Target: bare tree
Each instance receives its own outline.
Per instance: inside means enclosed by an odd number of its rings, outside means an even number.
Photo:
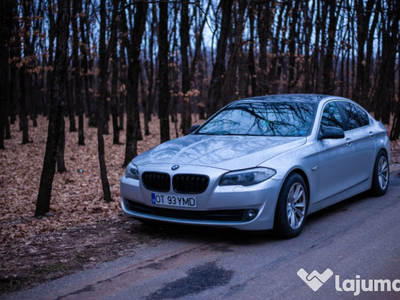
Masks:
[[[258,4],[258,17],[257,28],[259,39],[259,69],[257,89],[257,95],[264,95],[268,93],[270,89],[268,81],[268,76],[267,53],[267,48],[269,35],[270,23],[270,15],[271,17],[270,8],[270,1],[266,1]]]
[[[8,62],[10,45],[11,32],[13,17],[16,13],[16,5],[11,1],[5,0],[0,5],[0,78],[2,78],[0,85],[0,149],[5,149],[4,141],[6,124],[8,123],[7,107],[7,103],[9,99],[10,91],[9,78],[10,66]]]
[[[357,56],[357,70],[356,85],[354,89],[354,101],[365,104],[367,99],[368,94],[368,90],[365,81],[368,81],[369,77],[366,73],[366,69],[365,44],[368,38],[369,28],[371,23],[370,19],[372,14],[372,10],[376,0],[369,0],[365,4],[365,1],[361,0],[357,0],[355,3],[355,8],[357,15],[357,28],[357,41],[358,45]],[[369,38],[373,41],[373,36]]]
[[[74,93],[76,101],[78,117],[78,145],[84,145],[84,128],[83,105],[83,101],[84,99],[82,93],[82,82],[79,52],[80,47],[79,44],[78,29],[78,25],[79,11],[81,7],[81,0],[73,1],[73,15],[72,19],[73,41],[73,46],[72,50],[74,71],[73,70],[74,86]]]
[[[159,68],[159,109],[158,114],[160,122],[160,141],[164,142],[170,139],[169,126],[169,108],[170,96],[168,74],[168,54],[169,50],[168,35],[168,0],[159,3]]]
[[[181,126],[182,132],[184,135],[188,134],[191,124],[191,113],[190,96],[188,93],[190,89],[189,64],[188,53],[189,41],[190,43],[189,35],[189,31],[190,27],[189,22],[189,6],[187,2],[184,2],[180,5],[182,6],[181,13],[180,36],[181,40],[181,55],[182,85],[183,103],[182,101]]]
[[[57,29],[57,41],[55,62],[53,87],[51,97],[49,121],[46,148],[38,196],[35,213],[36,217],[45,215],[48,211],[49,213],[52,186],[55,170],[56,156],[58,147],[62,117],[62,110],[63,104],[66,100],[66,86],[68,54],[69,18],[69,0],[58,0],[58,6]]]
[[[238,6],[237,18],[235,21],[234,41],[231,46],[231,54],[228,61],[226,74],[224,76],[224,80],[222,86],[222,93],[220,99],[218,100],[219,104],[218,107],[221,107],[236,99],[236,94],[237,70],[239,63],[243,41],[242,37],[246,20],[245,19],[245,14],[247,7],[248,2],[244,1],[239,1]]]
[[[249,20],[249,26],[250,36],[248,54],[248,69],[249,67],[248,74],[249,78],[251,87],[251,96],[255,96],[259,95],[258,87],[257,82],[256,65],[255,56],[254,54],[255,48],[254,46],[256,42],[255,40],[254,33],[255,14],[256,12],[255,7],[255,3],[250,3],[249,6],[248,10]]]
[[[231,27],[232,11],[233,0],[221,0],[221,6],[222,14],[221,27],[219,39],[217,45],[217,55],[216,60],[214,66],[209,89],[209,93],[210,109],[208,112],[209,116],[214,113],[219,109],[222,102],[220,102],[225,73],[225,61],[227,49],[227,44],[230,31]]]
[[[134,27],[132,27],[129,35],[130,37],[130,41],[127,37],[124,41],[128,48],[128,60],[129,58],[128,74],[127,91],[128,93],[126,101],[127,122],[126,129],[126,138],[125,157],[123,165],[126,166],[137,154],[137,149],[138,131],[140,131],[139,122],[138,99],[138,86],[140,67],[140,55],[141,43],[144,31],[148,5],[147,2],[140,2],[136,4],[136,11],[134,15]],[[125,13],[122,16],[126,32],[127,32]]]
[[[372,98],[373,102],[375,105],[374,109],[376,118],[381,120],[385,124],[390,124],[390,113],[392,105],[392,99],[394,99],[395,85],[395,75],[396,53],[398,48],[399,34],[400,8],[399,1],[391,0],[388,3],[388,12],[381,12],[381,19],[383,20],[382,29],[382,54],[379,63],[379,70],[374,91]],[[392,139],[396,138],[395,132],[393,129],[391,137]]]
[[[325,57],[323,67],[323,93],[331,94],[334,90],[334,86],[332,84],[332,78],[334,78],[333,61],[334,50],[335,44],[335,39],[337,27],[337,16],[338,14],[336,10],[340,7],[340,0],[338,4],[336,0],[330,0],[326,2],[327,8],[329,12],[329,20],[328,33]]]
[[[106,107],[108,94],[107,93],[108,69],[108,62],[112,49],[115,49],[115,45],[117,36],[117,17],[120,0],[113,0],[113,7],[111,27],[111,36],[108,48],[106,45],[106,29],[107,25],[106,6],[106,0],[101,0],[100,5],[100,16],[101,20],[100,29],[100,41],[99,46],[100,62],[100,99],[98,105],[97,140],[98,138],[98,153],[102,186],[103,188],[103,196],[105,201],[110,202],[112,199],[107,176],[107,170],[105,160],[104,137],[103,138],[105,121],[105,113],[104,108]]]

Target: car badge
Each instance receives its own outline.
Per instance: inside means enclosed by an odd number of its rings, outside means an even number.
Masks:
[[[173,165],[171,168],[171,170],[175,171],[176,170],[179,168],[179,165]]]

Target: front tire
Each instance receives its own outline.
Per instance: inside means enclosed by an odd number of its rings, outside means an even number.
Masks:
[[[371,189],[374,195],[379,196],[386,194],[389,184],[389,175],[390,177],[389,168],[389,163],[387,155],[385,151],[381,150],[380,150],[377,156],[374,167],[372,184]]]
[[[285,181],[282,187],[278,200],[275,215],[274,230],[280,237],[290,239],[288,238],[293,238],[299,235],[303,229],[307,213],[308,203],[308,193],[306,185],[302,176],[297,173],[292,173]]]

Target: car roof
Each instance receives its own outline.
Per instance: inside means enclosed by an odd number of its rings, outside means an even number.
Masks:
[[[275,95],[258,96],[254,97],[246,98],[232,102],[234,103],[253,102],[253,101],[262,102],[299,102],[304,103],[317,104],[323,100],[330,98],[333,98],[333,96],[326,95],[312,94],[279,94]],[[336,97],[334,98],[345,99],[341,97],[340,97]]]

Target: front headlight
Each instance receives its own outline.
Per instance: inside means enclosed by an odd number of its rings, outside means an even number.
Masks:
[[[227,173],[221,178],[220,183],[221,186],[234,185],[240,185],[247,186],[256,184],[266,180],[276,174],[275,170],[267,168],[260,167],[258,168],[250,169],[231,172]]]
[[[131,163],[130,162],[126,169],[125,175],[127,178],[131,178],[134,179],[139,180],[139,173],[138,168],[135,164]]]

